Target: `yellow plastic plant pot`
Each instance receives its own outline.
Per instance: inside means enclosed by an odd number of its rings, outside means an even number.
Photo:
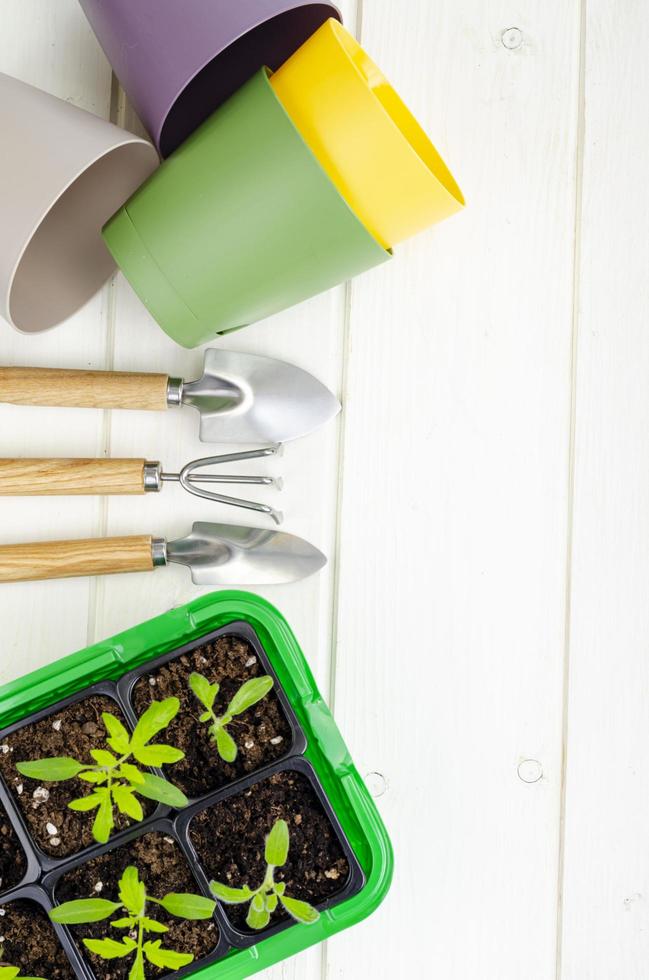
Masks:
[[[435,147],[380,70],[346,29],[333,18],[327,21],[272,75],[271,84],[301,134],[353,210],[382,245],[389,248],[459,211],[465,205],[462,192]]]

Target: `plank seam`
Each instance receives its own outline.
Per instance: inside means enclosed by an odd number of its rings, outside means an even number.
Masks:
[[[113,370],[115,362],[116,296],[115,278],[113,275],[105,287],[106,330],[104,356],[104,366],[106,370]],[[87,632],[87,645],[91,645],[99,639],[96,634],[104,599],[103,578],[91,578],[88,599]],[[111,78],[110,106],[109,117],[110,121],[123,127],[125,123],[126,109],[126,97],[113,71]],[[111,454],[112,410],[103,410],[100,438],[100,455],[107,459]],[[107,532],[108,520],[109,498],[99,497],[97,525],[98,536],[105,536]]]
[[[329,679],[329,702],[331,710],[335,715],[337,665],[338,661],[338,630],[342,529],[343,492],[345,464],[346,405],[349,375],[349,363],[351,356],[351,329],[353,284],[348,280],[345,285],[345,303],[343,317],[342,368],[341,379],[341,395],[342,409],[339,427],[338,454],[338,476],[336,492],[336,506],[334,542],[335,550],[332,577],[332,599],[331,644]],[[363,12],[363,0],[357,0],[355,12],[355,36],[360,42],[362,38]],[[324,942],[322,946],[321,963],[321,980],[327,980],[329,973],[328,942]]]
[[[581,257],[581,239],[583,208],[583,190],[586,114],[585,76],[586,72],[587,0],[580,0],[580,34],[576,168],[575,179],[575,197],[574,230],[570,383],[571,387],[569,432],[567,539],[566,549],[564,651],[562,705],[562,736],[557,893],[556,956],[556,980],[561,980],[563,969],[563,921],[565,866],[565,833],[569,724],[572,575],[574,534],[574,511],[577,391],[577,375]]]

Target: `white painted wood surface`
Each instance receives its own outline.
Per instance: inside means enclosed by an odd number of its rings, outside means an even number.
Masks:
[[[589,0],[584,56],[583,141],[576,333],[576,423],[573,467],[572,572],[567,715],[567,766],[563,876],[563,976],[589,980],[613,977],[636,980],[646,976],[649,959],[649,840],[645,817],[649,804],[649,773],[645,752],[649,739],[649,384],[649,239],[649,193],[646,182],[649,149],[647,141],[649,10],[646,4],[613,5],[602,0]]]
[[[643,758],[649,731],[649,464],[645,460],[649,415],[648,165],[649,11],[642,3],[586,0],[516,3],[511,0],[347,0],[345,17],[432,133],[468,197],[467,212],[399,249],[393,264],[218,344],[284,358],[309,369],[342,395],[346,409],[339,423],[291,446],[272,468],[285,477],[286,528],[310,538],[331,555],[325,574],[296,586],[264,590],[292,623],[393,834],[398,862],[394,889],[381,911],[365,924],[265,974],[274,980],[441,977],[451,980],[641,980],[649,962],[649,773]],[[11,586],[0,591],[0,683],[198,595],[182,568],[148,575]],[[0,69],[128,126],[134,121],[75,0],[4,0],[0,14]],[[120,275],[88,306],[55,332],[26,339],[0,324],[0,360],[6,364],[161,370],[190,377],[199,369],[203,352],[180,350],[160,332]],[[191,412],[164,416],[0,407],[0,450],[7,455],[144,455],[174,467],[203,452]],[[128,532],[183,533],[195,519],[234,516],[168,487],[160,497],[118,500],[3,500],[0,510],[1,541]]]

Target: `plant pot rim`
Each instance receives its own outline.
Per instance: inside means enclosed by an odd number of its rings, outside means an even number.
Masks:
[[[191,92],[192,86],[209,67],[214,65],[215,92],[206,113],[216,110],[228,97],[227,93],[246,83],[245,71],[231,84],[232,67],[227,72],[222,63],[228,53],[249,41],[259,41],[258,35],[280,17],[289,18],[293,23],[312,8],[315,15],[321,7],[321,23],[330,17],[343,20],[338,7],[330,0],[239,0],[235,3],[195,3],[185,16],[187,30],[181,42],[169,32],[178,26],[168,8],[162,10],[158,23],[148,24],[149,10],[136,11],[125,17],[119,3],[113,4],[114,10],[96,0],[81,0],[81,6],[118,77],[156,146],[166,158],[188,137],[169,132],[175,112]],[[306,40],[303,30],[289,30],[291,38],[286,51],[273,51],[266,41],[263,52],[256,50],[256,59],[242,58],[251,74],[262,65],[259,57],[282,62]],[[132,51],[139,49],[140,61],[132,59]]]

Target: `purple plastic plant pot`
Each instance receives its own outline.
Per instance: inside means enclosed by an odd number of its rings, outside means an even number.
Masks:
[[[161,0],[80,0],[81,5],[114,70],[141,120],[164,157],[168,156],[222,103],[264,65],[275,70],[286,60],[330,17],[342,18],[330,0]]]

